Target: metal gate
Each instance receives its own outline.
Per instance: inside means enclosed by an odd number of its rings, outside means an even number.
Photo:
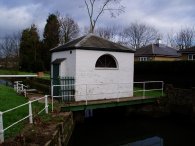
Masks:
[[[75,101],[75,81],[74,77],[61,77],[60,79],[60,83],[62,86],[60,88],[60,95],[62,96],[62,100],[65,101]]]

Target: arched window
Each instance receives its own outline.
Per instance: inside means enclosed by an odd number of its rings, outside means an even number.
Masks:
[[[117,68],[117,65],[116,60],[113,56],[106,54],[101,56],[100,56],[96,62],[95,67],[98,68]]]

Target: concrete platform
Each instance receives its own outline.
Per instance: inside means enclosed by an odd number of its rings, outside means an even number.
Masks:
[[[123,106],[134,105],[148,103],[156,102],[158,98],[159,97],[123,97],[125,98],[113,99],[98,100],[86,101],[72,102],[66,103],[61,107],[61,111],[79,111],[89,109],[94,109],[105,108],[114,107]]]

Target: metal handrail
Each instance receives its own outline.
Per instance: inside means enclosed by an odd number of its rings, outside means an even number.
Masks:
[[[2,112],[0,110],[0,143],[3,142],[4,142],[4,132],[8,129],[22,121],[28,118],[29,118],[29,123],[33,123],[32,105],[32,103],[42,99],[45,99],[45,107],[38,112],[38,114],[39,114],[45,110],[46,114],[48,113],[48,95],[44,95],[46,96],[37,99],[28,101],[28,102],[15,107]],[[24,105],[29,105],[29,114],[21,119],[13,123],[5,128],[3,128],[3,114],[10,112],[21,107],[26,106]]]
[[[52,112],[53,110],[53,98],[60,97],[65,97],[70,96],[68,97],[79,96],[85,96],[86,104],[87,106],[88,98],[89,96],[98,95],[112,94],[116,94],[119,102],[119,94],[124,93],[128,93],[132,92],[132,91],[124,92],[118,91],[119,90],[118,87],[121,85],[130,85],[130,86],[133,84],[129,83],[106,83],[104,84],[77,84],[61,85],[52,85],[51,88],[52,104]],[[161,94],[163,97],[164,82],[162,81],[147,81],[143,82],[134,82],[134,84],[143,84],[143,89],[141,90],[137,90],[133,91],[134,92],[132,93],[139,92],[143,92],[142,97],[145,98],[145,92],[152,91],[162,91],[162,94]],[[67,87],[70,86],[86,86],[83,88],[86,88],[84,94],[65,95],[61,95],[55,96],[53,95],[54,87]],[[102,92],[100,93],[96,93],[96,94],[88,92],[88,88],[89,86],[93,86],[94,85],[117,85],[117,89],[117,92],[107,93]],[[145,84],[149,84],[147,83],[161,83],[161,87],[157,89],[146,89]]]

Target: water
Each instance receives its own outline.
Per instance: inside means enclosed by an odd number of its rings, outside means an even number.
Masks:
[[[92,118],[85,119],[85,121],[76,125],[75,129],[69,143],[69,146],[195,146],[195,124],[191,122],[188,118],[184,117],[176,116],[169,116],[165,117],[157,118],[152,117],[141,114],[132,114],[128,116],[121,111],[112,110],[114,111],[99,110],[101,111],[94,111],[94,117]]]
[[[12,87],[13,85],[13,83],[11,81],[0,79],[0,85],[4,85]]]

